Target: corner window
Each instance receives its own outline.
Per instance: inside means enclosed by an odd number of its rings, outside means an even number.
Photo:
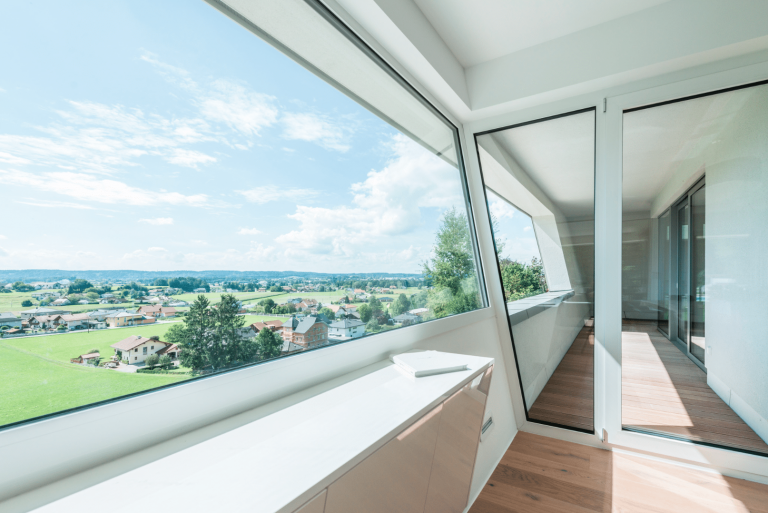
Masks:
[[[57,289],[69,300],[66,313],[79,314],[107,308],[118,316],[111,329],[80,330],[31,338],[0,339],[0,396],[10,398],[0,413],[0,426],[12,424],[293,354],[272,329],[253,333],[251,324],[276,322],[287,339],[303,318],[299,303],[317,305],[316,321],[328,324],[345,319],[360,324],[364,339],[487,306],[456,128],[329,13],[302,0],[285,0],[277,10],[257,10],[250,2],[228,1],[221,13],[203,2],[158,6],[157,2],[124,0],[87,6],[46,0],[33,6],[18,2],[0,8],[0,42],[19,51],[5,65],[0,90],[0,183],[13,217],[26,223],[6,223],[0,243],[4,269],[0,289],[9,283],[20,300],[55,310],[30,296],[35,284]],[[162,356],[158,368],[135,373],[101,367],[84,372],[68,362],[95,349],[104,356],[148,338],[179,347],[173,362]],[[65,230],[44,230],[46,251],[28,225],[48,226],[58,216],[91,235],[75,242]],[[312,349],[356,341],[323,328],[313,339]],[[149,297],[176,312],[162,319],[136,314]],[[12,269],[79,269],[73,274],[31,274]],[[100,297],[114,297],[108,307],[97,303]],[[337,316],[341,304],[357,307]],[[279,19],[279,9],[290,10],[291,16]]]

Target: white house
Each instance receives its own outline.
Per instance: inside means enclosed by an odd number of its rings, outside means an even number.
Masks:
[[[338,341],[351,339],[361,337],[365,332],[365,327],[364,323],[358,320],[347,318],[330,324],[328,330],[328,338]]]
[[[69,300],[66,298],[59,298],[51,303],[52,305],[57,306],[66,306],[71,304]]]
[[[32,317],[41,316],[60,315],[64,315],[72,313],[71,311],[67,311],[54,309],[43,307],[37,307],[32,309],[19,312],[23,320],[26,320]]]
[[[126,360],[131,364],[143,363],[147,356],[154,354],[162,355],[168,353],[171,358],[176,358],[178,355],[178,348],[173,351],[168,351],[176,346],[172,344],[151,338],[147,338],[140,335],[134,335],[109,346],[115,349],[116,355],[119,351],[122,360]]]
[[[66,324],[68,329],[72,330],[80,328],[87,328],[92,318],[86,313],[82,313],[80,314],[75,314],[65,315],[61,316],[61,323]]]

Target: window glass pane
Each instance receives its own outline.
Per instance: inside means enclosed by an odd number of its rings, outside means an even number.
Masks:
[[[484,181],[487,186],[488,203],[521,384],[529,420],[590,432],[593,432],[594,304],[594,153],[595,114],[592,110],[500,130],[476,137]]]
[[[0,397],[0,426],[197,378],[278,357],[337,344],[484,307],[474,231],[457,145],[457,129],[306,2],[250,2],[237,12],[219,6],[224,15],[203,2],[116,1],[112,2],[9,4],[0,8],[0,42],[16,49],[6,60],[0,83],[0,178],[5,196],[0,242]]]
[[[622,421],[626,429],[768,455],[768,432],[765,428],[768,411],[766,372],[768,365],[764,284],[768,282],[764,256],[768,241],[768,145],[768,86],[760,85],[624,112],[623,247]]]

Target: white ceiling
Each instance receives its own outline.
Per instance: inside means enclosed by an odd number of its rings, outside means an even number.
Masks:
[[[591,27],[670,1],[666,0],[463,0],[413,0],[421,10],[460,63],[466,68]]]
[[[580,219],[589,218],[594,215],[594,178],[595,112],[591,111],[496,132],[492,136],[497,143],[505,149],[562,213],[567,219]]]

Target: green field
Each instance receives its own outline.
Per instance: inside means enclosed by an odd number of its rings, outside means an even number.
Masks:
[[[162,340],[164,335],[173,324],[156,324],[147,326],[102,330],[87,332],[80,331],[57,335],[0,339],[0,398],[0,425],[141,391],[181,381],[190,377],[184,376],[125,373],[112,370],[82,366],[70,363],[70,359],[97,348],[103,358],[109,358],[115,353],[110,345],[133,335],[141,335],[147,338],[156,335]],[[279,319],[273,316],[246,315],[246,325],[254,322]]]

